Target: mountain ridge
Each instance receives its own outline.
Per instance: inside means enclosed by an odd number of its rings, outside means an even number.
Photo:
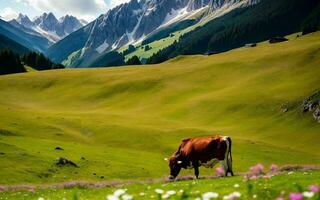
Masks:
[[[57,62],[62,62],[68,58],[73,53],[73,57],[70,59],[81,60],[75,65],[80,66],[84,66],[86,62],[85,60],[94,55],[97,57],[102,53],[114,50],[129,44],[137,44],[153,32],[163,27],[182,20],[187,19],[203,9],[207,9],[206,16],[209,16],[221,8],[221,12],[231,10],[241,6],[247,6],[258,3],[258,0],[224,0],[220,1],[214,0],[176,0],[172,1],[166,0],[143,0],[139,1],[135,0],[129,2],[118,6],[110,10],[105,14],[101,15],[95,20],[82,29],[87,34],[80,43],[85,43],[78,50],[67,45],[72,41],[79,40],[71,35],[60,41],[59,44],[54,45],[49,49],[47,53],[51,58]],[[55,46],[66,46],[67,51],[66,51],[64,56],[58,56],[60,49]]]
[[[75,17],[71,15],[66,15],[58,19],[55,16],[52,12],[47,13],[43,13],[41,16],[35,17],[32,21],[27,15],[19,14],[18,18],[9,21],[10,23],[18,28],[22,29],[24,31],[31,32],[35,34],[38,34],[48,39],[53,43],[55,43],[87,24],[87,22],[83,20],[80,20]]]

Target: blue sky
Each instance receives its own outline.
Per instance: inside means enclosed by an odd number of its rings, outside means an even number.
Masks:
[[[16,17],[19,13],[26,14],[32,19],[35,17],[40,15],[45,12],[53,12],[56,16],[58,18],[67,14],[76,16],[76,17],[90,21],[94,19],[100,15],[106,13],[108,9],[125,2],[127,2],[130,0],[0,0],[0,14],[1,18],[5,20],[9,20]]]

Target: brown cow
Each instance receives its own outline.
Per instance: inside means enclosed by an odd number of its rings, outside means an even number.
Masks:
[[[199,166],[212,167],[220,161],[224,167],[225,175],[227,176],[229,171],[233,177],[232,165],[231,144],[231,137],[217,135],[213,137],[208,137],[192,138],[183,140],[177,151],[173,155],[169,160],[170,174],[169,179],[172,180],[176,178],[180,172],[181,168],[188,169],[194,168],[196,178],[200,177],[199,176]]]

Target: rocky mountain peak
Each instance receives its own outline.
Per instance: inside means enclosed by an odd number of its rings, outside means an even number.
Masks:
[[[24,14],[20,13],[17,18],[16,21],[20,24],[27,27],[29,26],[33,26],[34,25],[32,21],[31,21],[27,15],[22,15]]]

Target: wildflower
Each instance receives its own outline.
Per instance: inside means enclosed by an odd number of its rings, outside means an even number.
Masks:
[[[119,189],[114,192],[114,196],[119,197],[126,193],[126,191],[122,189]]]
[[[289,198],[289,200],[302,200],[303,199],[303,195],[300,193],[290,193]]]
[[[259,178],[255,175],[251,176],[249,179],[251,180],[255,180]]]
[[[133,196],[128,194],[124,194],[122,197],[123,200],[132,200],[133,198]]]
[[[250,166],[250,170],[252,174],[261,174],[263,169],[264,169],[264,168],[263,164],[260,163],[256,165],[251,167]]]
[[[271,164],[270,167],[271,172],[272,171],[276,171],[278,169],[278,165],[274,164]]]
[[[138,194],[141,196],[145,196],[145,194],[146,193],[142,192]]]
[[[155,189],[155,192],[159,194],[163,194],[165,192],[161,189]]]
[[[282,197],[277,197],[276,200],[284,200],[284,198]]]
[[[204,193],[202,196],[202,199],[204,200],[208,200],[218,198],[219,196],[219,194],[214,192],[206,192],[208,193]]]
[[[239,192],[234,192],[228,195],[223,197],[224,200],[233,200],[241,197],[241,193]]]
[[[167,194],[171,195],[175,195],[176,193],[177,192],[173,190],[169,190],[168,192],[167,190]]]
[[[316,193],[320,192],[320,188],[316,185],[310,185],[309,188],[310,191]]]
[[[240,185],[238,184],[234,184],[234,188],[239,188]]]
[[[231,196],[238,198],[242,197],[241,196],[241,193],[239,192],[235,192],[231,193]]]
[[[118,200],[120,199],[116,196],[112,195],[108,195],[107,198],[107,200]]]
[[[292,171],[288,172],[288,175],[290,175],[294,173],[295,172]]]
[[[202,198],[199,197],[195,198],[195,200],[202,200],[200,199]]]
[[[42,197],[39,197],[38,200],[46,200]]]
[[[269,179],[273,176],[271,175],[264,175],[263,178],[265,179]]]
[[[308,198],[312,198],[314,196],[314,192],[305,191],[304,193],[303,191],[303,196]]]
[[[257,197],[256,193],[255,195],[254,193],[253,198],[256,199]]]
[[[171,196],[167,193],[161,196],[163,197],[161,198],[166,199],[170,197]]]
[[[224,173],[224,168],[220,167],[219,167],[217,168],[216,169],[216,175],[221,176],[223,176],[225,172]]]

